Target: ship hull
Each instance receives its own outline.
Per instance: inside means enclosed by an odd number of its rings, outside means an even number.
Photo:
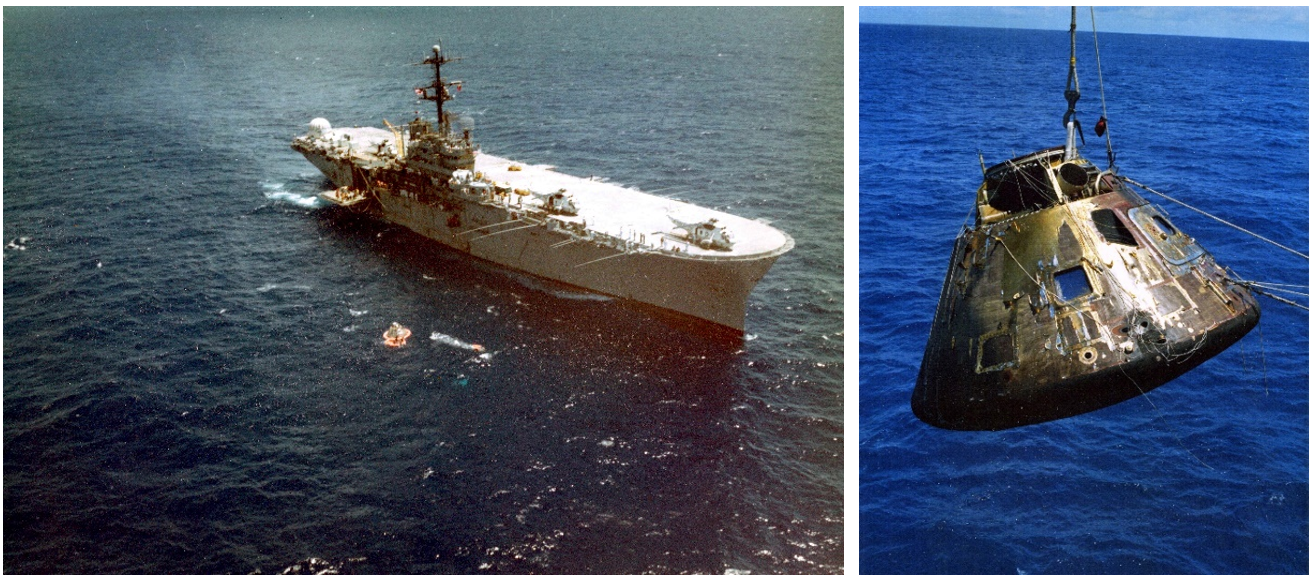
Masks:
[[[747,296],[778,258],[792,247],[791,238],[784,248],[755,255],[726,257],[680,255],[632,248],[627,251],[583,239],[545,223],[536,225],[514,221],[525,218],[525,214],[505,206],[455,199],[445,203],[422,201],[400,189],[382,187],[371,190],[372,202],[363,211],[379,219],[401,225],[425,237],[465,253],[516,270],[610,296],[630,300],[713,323],[737,334],[743,333]],[[316,151],[300,151],[338,187],[357,185],[350,162],[327,158]]]

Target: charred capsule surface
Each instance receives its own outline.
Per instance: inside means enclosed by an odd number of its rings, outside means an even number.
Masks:
[[[1257,324],[1260,309],[1248,291],[1232,283],[1210,254],[1111,172],[1102,171],[1083,158],[1064,159],[1063,147],[1031,153],[988,168],[977,194],[977,219],[956,240],[912,400],[912,411],[925,422],[938,427],[962,430],[997,430],[1054,420],[1095,410],[1138,396],[1184,373],[1233,344]]]

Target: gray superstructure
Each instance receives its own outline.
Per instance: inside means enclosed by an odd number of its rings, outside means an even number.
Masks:
[[[441,104],[451,98],[439,67],[450,60],[435,45],[432,57],[423,62],[435,66],[434,83],[416,90],[421,98],[437,103],[437,127],[421,119],[397,128],[333,128],[325,119],[312,120],[309,132],[291,144],[337,185],[337,190],[321,193],[322,198],[404,226],[424,236],[477,257],[532,274],[610,295],[649,304],[743,331],[747,296],[777,258],[794,247],[792,237],[764,223],[606,183],[562,174],[547,166],[523,164],[480,152],[467,132],[453,132]]]

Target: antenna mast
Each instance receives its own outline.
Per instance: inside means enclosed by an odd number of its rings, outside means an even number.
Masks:
[[[434,66],[434,80],[432,84],[415,88],[416,92],[422,100],[427,100],[435,102],[438,121],[441,132],[445,133],[449,127],[443,111],[443,103],[454,98],[447,89],[448,86],[455,86],[459,89],[462,81],[447,82],[442,78],[440,70],[442,64],[458,61],[459,58],[446,57],[442,55],[440,44],[436,44],[432,47],[433,55],[429,58],[424,60],[421,64]]]

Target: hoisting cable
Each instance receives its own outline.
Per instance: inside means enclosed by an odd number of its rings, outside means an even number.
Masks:
[[[1274,292],[1305,297],[1305,301],[1309,297],[1309,293],[1296,291],[1289,288],[1279,288],[1282,287],[1301,288],[1307,290],[1308,286],[1273,283],[1268,283],[1255,281],[1239,280],[1228,277],[1228,281],[1248,289],[1255,294],[1260,294],[1305,310],[1310,310],[1307,306],[1303,305],[1273,294]]]
[[[1108,160],[1108,169],[1115,172],[1115,156],[1111,144],[1110,132],[1107,127],[1107,114],[1106,97],[1104,93],[1104,86],[1101,69],[1101,58],[1099,52],[1099,46],[1097,38],[1097,29],[1094,19],[1094,7],[1091,5],[1090,9],[1092,29],[1095,51],[1096,50],[1096,66],[1099,78],[1100,94],[1102,104],[1103,114],[1095,127],[1096,136],[1105,136]]]
[[[1074,119],[1076,112],[1076,102],[1080,99],[1079,82],[1076,69],[1076,7],[1072,6],[1072,19],[1070,28],[1071,48],[1067,85],[1064,96],[1068,102],[1069,107],[1062,120],[1064,130],[1071,122],[1079,132],[1080,130],[1082,146],[1085,142],[1079,121]]]
[[[1244,281],[1233,281],[1235,283],[1248,289],[1253,293],[1263,295],[1283,303],[1308,311],[1310,310],[1308,306],[1299,304],[1295,302],[1258,289],[1253,285]]]
[[[1125,181],[1137,186],[1206,216],[1275,246],[1309,260],[1309,256],[1291,248],[1283,245],[1265,237],[1206,212],[1155,190],[1136,181],[1122,176]]]
[[[1269,288],[1277,292],[1283,292],[1308,297],[1310,293],[1288,290],[1291,288],[1298,288],[1307,290],[1309,287],[1306,285],[1299,285],[1251,281],[1237,281],[1242,282],[1263,288]],[[1277,288],[1279,287],[1289,287],[1287,288]]]

